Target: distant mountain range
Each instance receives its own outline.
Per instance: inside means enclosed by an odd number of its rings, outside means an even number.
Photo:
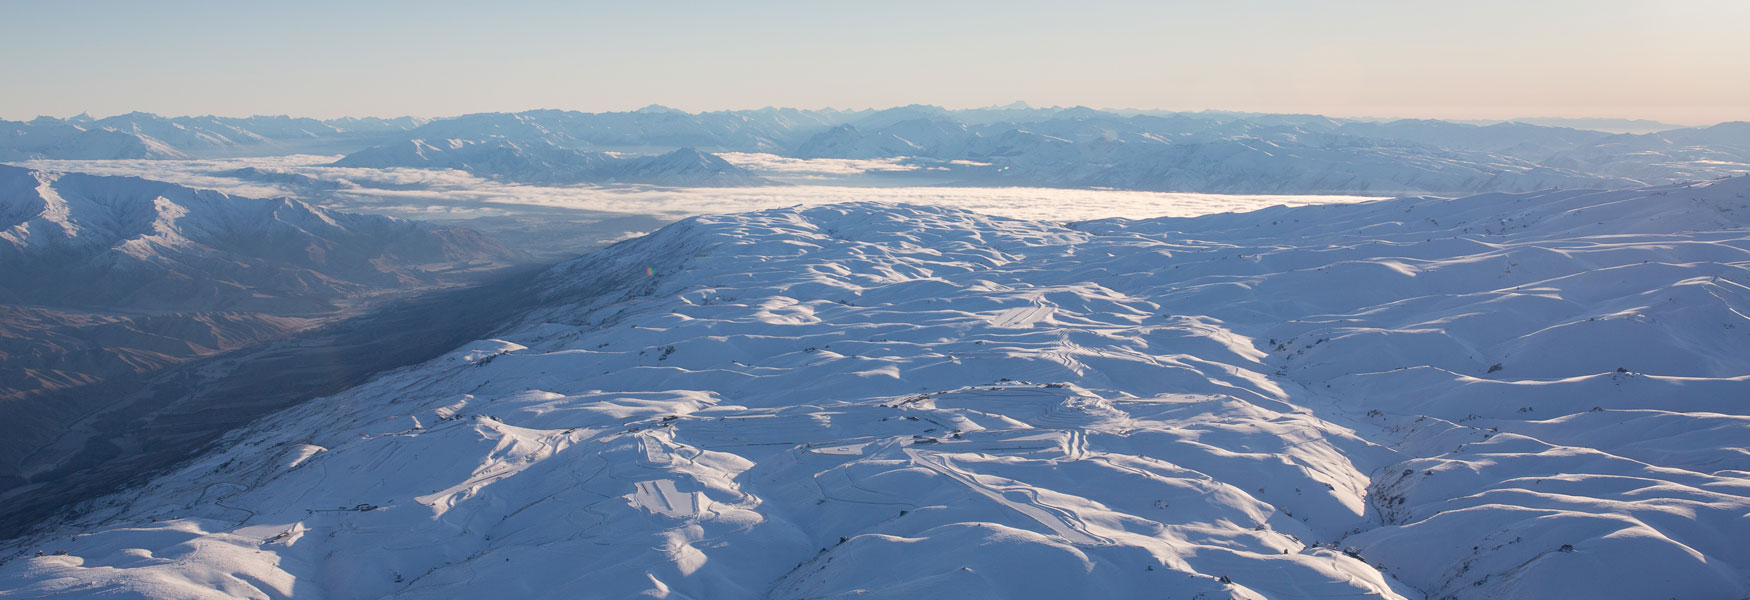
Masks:
[[[1520,122],[1481,124],[1411,119],[1384,122],[1316,116],[1214,112],[1176,113],[1014,106],[961,110],[915,105],[863,111],[779,109],[689,113],[657,106],[628,112],[598,113],[553,110],[473,114],[437,120],[162,117],[137,112],[103,119],[84,117],[0,123],[0,160],[141,158],[158,159],[320,152],[347,154],[336,165],[456,169],[500,180],[530,183],[626,183],[687,186],[760,185],[770,182],[709,155],[715,152],[754,152],[801,158],[897,158],[917,162],[962,184],[1116,188],[1158,191],[1287,193],[1448,194],[1574,187],[1618,188],[1707,179],[1750,171],[1750,124],[1740,122],[1646,133],[1624,133]],[[1635,130],[1651,124],[1611,122],[1598,127]],[[1584,125],[1590,121],[1540,121]]]

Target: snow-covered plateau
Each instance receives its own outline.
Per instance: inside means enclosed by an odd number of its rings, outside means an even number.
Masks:
[[[1142,598],[1742,598],[1750,593],[1750,177],[1624,190],[1567,190],[1278,208],[1198,217],[1056,223],[996,217],[948,207],[861,202],[695,217],[555,267],[542,279],[541,308],[454,352],[264,418],[147,484],[77,506],[37,535],[9,542],[0,564],[0,595],[184,598],[839,597]]]

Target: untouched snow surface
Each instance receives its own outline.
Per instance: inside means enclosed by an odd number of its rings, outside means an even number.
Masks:
[[[274,416],[227,438],[218,450],[138,489],[92,503],[47,534],[14,544],[0,568],[0,594],[28,597],[122,593],[161,597],[735,597],[1738,598],[1750,593],[1750,292],[1750,178],[1687,186],[1409,199],[1146,221],[1103,220],[1066,227],[937,207],[856,203],[694,218],[556,268],[545,282],[545,308],[490,339]]]

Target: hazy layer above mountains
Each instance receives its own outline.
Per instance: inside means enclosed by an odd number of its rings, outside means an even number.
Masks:
[[[169,119],[137,113],[97,120],[84,117],[0,123],[12,133],[0,142],[0,160],[61,159],[167,159],[302,153],[347,154],[335,165],[456,169],[507,182],[740,186],[770,183],[704,153],[760,153],[799,158],[892,159],[933,171],[942,182],[961,185],[1012,185],[1216,193],[1445,194],[1580,187],[1619,188],[1711,178],[1750,171],[1750,124],[1741,123],[1633,134],[1515,122],[1482,125],[1432,120],[1369,121],[1316,116],[1209,112],[1187,113],[1015,107],[957,110],[917,106],[857,111],[777,109],[689,113],[656,107],[618,114],[551,110],[474,114],[428,121],[408,118],[322,121],[279,117]],[[1644,130],[1648,123],[1542,122]]]

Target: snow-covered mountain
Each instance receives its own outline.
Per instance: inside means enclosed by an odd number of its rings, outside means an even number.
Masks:
[[[218,176],[233,178],[246,181],[276,185],[306,193],[329,191],[346,188],[346,183],[322,179],[281,169],[248,166],[217,172]]]
[[[1750,173],[1750,122],[1728,122],[1704,128],[1683,129],[1649,134],[1626,134],[1608,137],[1587,145],[1564,151],[1550,158],[1547,163],[1553,166],[1651,180],[1700,180],[1727,174]]]
[[[66,123],[50,119],[39,119],[29,122],[0,121],[0,161],[21,161],[45,158],[89,160],[94,159],[154,159],[187,158],[187,154],[157,139],[138,134]]]
[[[819,130],[842,122],[841,112],[785,108],[689,113],[659,106],[651,106],[636,111],[595,113],[553,110],[538,110],[513,113],[479,113],[434,121],[406,133],[406,139],[480,139],[503,136],[519,143],[543,142],[562,147],[590,151],[610,150],[647,152],[654,149],[693,147],[714,151],[774,152],[789,148]]]
[[[1521,117],[1502,121],[1509,123],[1521,123],[1557,127],[1563,127],[1612,133],[1654,133],[1684,128],[1684,126],[1675,124],[1645,119],[1605,118],[1528,117]],[[1462,121],[1469,124],[1487,125],[1496,124],[1496,121]]]
[[[926,147],[886,132],[881,132],[870,135],[858,130],[855,126],[846,124],[838,126],[815,135],[796,148],[791,154],[803,158],[867,158],[916,156],[927,152]]]
[[[1161,191],[1208,190],[1226,193],[1354,193],[1382,195],[1411,193],[1468,194],[1489,191],[1530,191],[1542,189],[1588,187],[1634,187],[1640,182],[1629,178],[1595,176],[1581,171],[1543,167],[1527,161],[1487,153],[1440,150],[1409,144],[1362,142],[1335,136],[1315,135],[1293,140],[1255,138],[1160,145],[1133,144],[1113,149],[1109,160],[1068,172],[1064,178],[1048,182],[1053,185],[1075,187],[1105,187]],[[1001,179],[1051,173],[1051,165],[1071,164],[1024,155],[1001,161],[993,174]],[[1303,143],[1308,138],[1327,138],[1316,143]]]
[[[520,142],[504,137],[492,137],[484,139],[413,140],[391,145],[373,147],[341,158],[333,164],[342,167],[453,169],[488,178],[511,182],[553,184],[576,183],[611,183],[703,187],[765,185],[771,182],[716,157],[687,147],[658,156],[624,157],[605,153],[570,150],[540,139]]]
[[[977,138],[965,125],[947,120],[910,119],[891,124],[866,135],[852,125],[843,125],[816,135],[796,148],[794,155],[805,158],[870,158],[895,157],[961,158],[968,152],[967,146]]]
[[[1031,597],[1738,598],[1750,593],[1750,454],[1750,318],[1750,178],[1687,185],[1392,200],[1175,219],[1057,224],[996,218],[950,209],[860,203],[694,218],[550,270],[541,286],[542,307],[485,340],[258,422],[223,439],[212,452],[130,491],[84,504],[38,535],[12,542],[0,570],[0,594],[47,597],[116,593],[165,598],[322,596],[327,597]]]
[[[1603,132],[1511,122],[1478,126],[1431,119],[1406,119],[1386,122],[1352,122],[1339,125],[1333,132],[1357,137],[1399,141],[1463,151],[1485,152],[1536,161],[1547,159],[1556,152],[1599,141],[1610,136]]]
[[[259,156],[301,153],[325,153],[348,152],[392,139],[426,121],[414,118],[352,118],[325,120],[282,116],[226,117],[164,117],[140,111],[98,119],[83,114],[67,119],[41,117],[27,123],[0,121],[0,161],[18,161],[36,159],[175,159],[195,157]]]
[[[592,179],[605,183],[636,183],[690,187],[728,187],[770,185],[770,181],[754,174],[748,170],[731,164],[719,157],[690,148],[682,148],[666,154],[628,158],[610,162],[592,173]]]
[[[369,148],[343,157],[333,165],[344,167],[447,169],[460,170],[486,178],[534,183],[574,183],[588,180],[590,174],[603,165],[616,160],[613,156],[602,153],[573,151],[540,140],[519,142],[501,137],[480,139],[413,140]]]
[[[1223,193],[1355,193],[1378,194],[1423,193],[1460,194],[1487,191],[1523,191],[1561,187],[1637,187],[1642,180],[1541,165],[1536,161],[1594,140],[1609,138],[1607,134],[1516,124],[1481,127],[1438,121],[1403,121],[1381,124],[1307,121],[1292,126],[1246,121],[1221,122],[1184,117],[1134,116],[1128,118],[1083,108],[1060,111],[1049,119],[1023,124],[1001,123],[970,127],[939,121],[907,120],[867,132],[849,124],[821,133],[795,148],[798,156],[844,158],[919,157],[979,164],[950,166],[969,183]],[[1664,171],[1662,181],[1683,178]]]
[[[47,172],[0,165],[0,303],[72,307],[91,306],[194,310],[328,310],[332,299],[365,289],[428,285],[444,276],[425,266],[512,259],[510,252],[471,230],[438,227],[386,217],[333,212],[297,200],[244,198],[137,178]]]

